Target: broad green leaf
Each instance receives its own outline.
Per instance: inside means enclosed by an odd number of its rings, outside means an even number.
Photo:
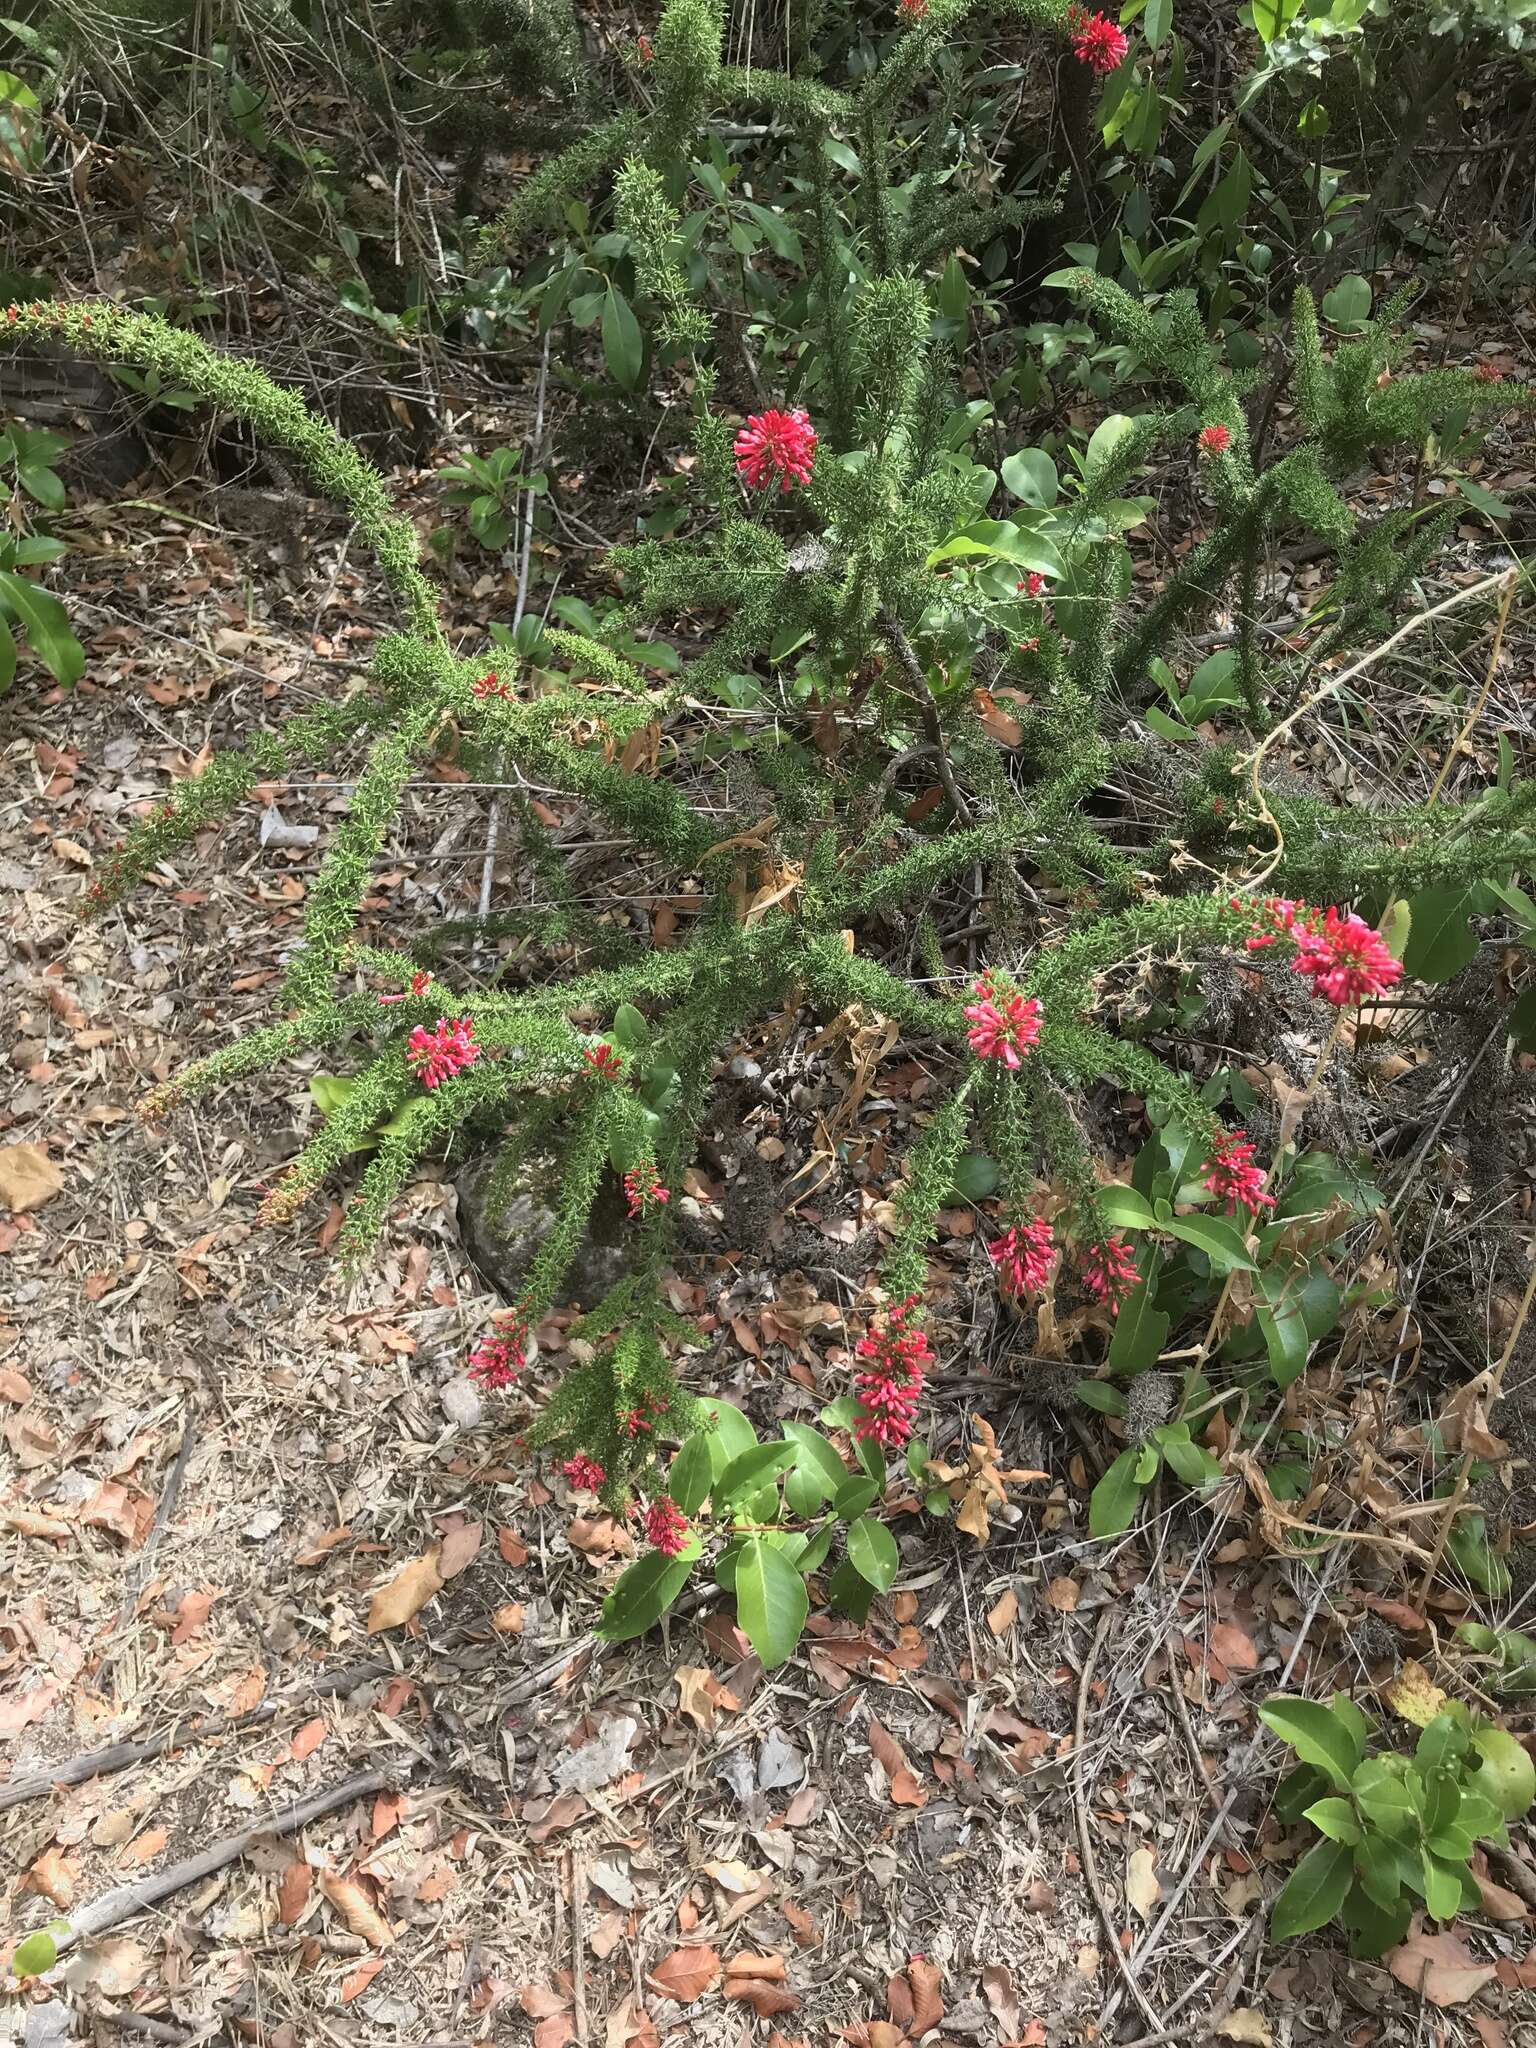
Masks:
[[[1364,276],[1351,274],[1340,279],[1332,289],[1322,296],[1321,309],[1324,318],[1340,328],[1356,329],[1369,319],[1372,302],[1371,287]],[[1267,0],[1259,0],[1259,4],[1267,4]]]
[[[650,1025],[644,1015],[633,1004],[625,1003],[619,1006],[614,1015],[612,1033],[617,1044],[626,1051],[637,1051],[649,1044],[652,1036]]]
[[[783,1426],[785,1438],[797,1445],[802,1463],[817,1472],[830,1493],[841,1486],[849,1476],[847,1469],[833,1444],[812,1426],[798,1421],[788,1421]]]
[[[1279,1311],[1260,1306],[1256,1311],[1256,1321],[1263,1335],[1268,1353],[1271,1377],[1277,1388],[1286,1389],[1297,1379],[1305,1368],[1310,1350],[1310,1343],[1304,1319],[1297,1306],[1289,1306]]]
[[[725,1471],[729,1463],[757,1443],[756,1433],[747,1417],[729,1402],[711,1397],[706,1404],[711,1424],[708,1434],[712,1471],[717,1477]]]
[[[651,1551],[626,1570],[605,1600],[597,1634],[610,1641],[627,1641],[644,1633],[657,1622],[680,1593],[692,1569],[694,1557],[671,1558],[660,1551]]]
[[[1256,1265],[1246,1248],[1243,1237],[1234,1224],[1221,1218],[1202,1215],[1174,1217],[1164,1225],[1170,1234],[1205,1251],[1217,1271],[1226,1272],[1236,1270],[1257,1271]]]
[[[310,1077],[308,1086],[312,1099],[322,1114],[329,1116],[345,1104],[355,1090],[356,1081],[348,1077],[326,1073],[316,1073]]]
[[[827,1596],[832,1605],[861,1624],[867,1616],[875,1593],[875,1588],[857,1572],[846,1558],[838,1566],[826,1583]]]
[[[1217,1483],[1222,1477],[1221,1467],[1215,1458],[1201,1446],[1187,1440],[1171,1439],[1163,1445],[1164,1455],[1169,1466],[1186,1485],[1197,1489]]]
[[[1100,1213],[1107,1222],[1117,1227],[1144,1230],[1155,1227],[1156,1219],[1150,1202],[1134,1188],[1123,1184],[1112,1183],[1098,1189],[1095,1200]]]
[[[766,1670],[777,1668],[793,1653],[808,1614],[809,1598],[803,1577],[782,1552],[755,1536],[744,1545],[737,1567],[735,1587],[739,1622]]]
[[[879,1496],[881,1488],[877,1481],[868,1477],[851,1476],[845,1480],[832,1496],[833,1511],[840,1520],[850,1521],[862,1515]]]
[[[1422,890],[1409,899],[1411,927],[1403,959],[1404,971],[1419,980],[1431,983],[1444,983],[1465,968],[1479,951],[1479,941],[1468,925],[1472,893],[1464,887],[1448,886]]]
[[[1342,1909],[1341,1916],[1351,1934],[1350,1953],[1359,1958],[1379,1957],[1403,1939],[1412,1917],[1412,1901],[1400,1899],[1390,1905],[1384,1905],[1373,1899],[1361,1881],[1357,1881]]]
[[[847,1531],[848,1556],[856,1571],[881,1593],[888,1592],[899,1567],[899,1553],[894,1537],[884,1524],[866,1515],[853,1523]]]
[[[17,662],[17,652],[14,637],[4,615],[0,611],[0,693],[7,691],[13,683]]]
[[[1274,1805],[1277,1816],[1288,1825],[1298,1823],[1309,1805],[1326,1794],[1330,1780],[1327,1774],[1308,1764],[1300,1764],[1289,1771],[1276,1790]]]
[[[1096,475],[1109,461],[1117,447],[1136,428],[1136,421],[1128,415],[1111,414],[1098,425],[1090,439],[1083,459],[1085,484],[1093,481]]]
[[[946,560],[961,557],[978,557],[1003,560],[1058,580],[1065,576],[1065,565],[1056,547],[1042,535],[1012,522],[983,519],[974,521],[931,551],[925,565],[932,567]]]
[[[1275,1939],[1285,1939],[1312,1932],[1328,1923],[1340,1910],[1353,1882],[1352,1849],[1345,1843],[1326,1840],[1317,1843],[1302,1857],[1276,1901],[1270,1929]]]
[[[9,1965],[10,1973],[19,1979],[42,1975],[53,1968],[58,1958],[57,1942],[48,1929],[40,1929],[25,1937],[14,1949]]]
[[[1127,1402],[1124,1394],[1107,1381],[1083,1379],[1075,1383],[1075,1391],[1079,1400],[1087,1407],[1106,1414],[1123,1417],[1127,1412]]]
[[[688,1437],[671,1464],[668,1483],[671,1496],[681,1510],[690,1517],[695,1514],[710,1492],[712,1472],[710,1439],[707,1433],[702,1431]]]
[[[744,1499],[762,1490],[764,1481],[794,1464],[799,1448],[793,1443],[780,1442],[754,1445],[733,1458],[716,1479],[711,1492],[720,1507],[735,1507]]]
[[[1305,1817],[1326,1837],[1332,1841],[1353,1845],[1360,1843],[1363,1838],[1363,1832],[1350,1801],[1339,1797],[1328,1797],[1314,1803],[1305,1810]]]
[[[1405,1778],[1399,1775],[1381,1758],[1372,1758],[1359,1765],[1353,1775],[1351,1789],[1358,1809],[1371,1822],[1389,1836],[1399,1838],[1416,1829],[1418,1822],[1417,1801]]]
[[[625,390],[635,390],[639,384],[644,352],[643,338],[638,320],[627,299],[610,284],[604,298],[602,318],[602,341],[604,356],[609,372]]]
[[[1132,1448],[1117,1457],[1094,1488],[1090,1501],[1089,1520],[1090,1534],[1098,1539],[1124,1533],[1134,1520],[1142,1490],[1135,1476],[1140,1454]]]
[[[1106,1357],[1106,1365],[1112,1376],[1133,1376],[1156,1365],[1166,1344],[1170,1326],[1170,1315],[1153,1305],[1157,1281],[1155,1269],[1142,1279],[1122,1305]]]
[[[85,653],[72,631],[62,604],[26,578],[12,572],[0,571],[0,601],[22,621],[30,648],[62,687],[71,687],[84,674]]]
[[[1011,494],[1028,506],[1045,509],[1055,505],[1059,492],[1059,478],[1055,463],[1043,449],[1030,448],[1018,451],[1004,460],[999,471],[1002,482]]]
[[[67,500],[67,492],[59,475],[45,463],[22,463],[17,468],[17,480],[33,499],[49,511],[57,512],[63,509]]]
[[[952,1191],[956,1197],[978,1203],[994,1192],[1000,1181],[1000,1170],[997,1162],[985,1153],[965,1154],[957,1160],[955,1166]]]
[[[1361,1761],[1356,1735],[1328,1705],[1279,1694],[1262,1703],[1258,1714],[1263,1723],[1293,1749],[1301,1760],[1325,1771],[1338,1792],[1349,1791],[1352,1777]]]
[[[1426,1849],[1422,1858],[1425,1905],[1430,1915],[1437,1920],[1448,1920],[1455,1917],[1461,1902],[1460,1873],[1441,1858]]]
[[[1160,48],[1168,35],[1172,19],[1172,0],[1148,0],[1144,20],[1144,31],[1149,48],[1154,52]]]

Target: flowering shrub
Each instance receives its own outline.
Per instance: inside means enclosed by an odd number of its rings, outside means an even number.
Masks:
[[[861,1458],[908,1443],[934,1345],[923,1323],[935,1222],[974,1143],[996,1166],[998,1284],[1012,1303],[1070,1284],[1108,1349],[1093,1401],[1114,1418],[1121,1366],[1169,1328],[1158,1290],[1166,1240],[1191,1264],[1183,1304],[1251,1258],[1239,1221],[1263,1234],[1303,1170],[1291,1157],[1270,1177],[1184,1073],[1114,1027],[1116,976],[1204,951],[1268,973],[1278,955],[1327,1006],[1377,1000],[1405,971],[1374,920],[1418,895],[1506,881],[1536,853],[1536,786],[1510,777],[1465,803],[1366,812],[1268,783],[1250,753],[1300,687],[1299,657],[1260,633],[1252,590],[1275,547],[1317,537],[1339,562],[1303,660],[1316,673],[1375,638],[1456,518],[1391,511],[1364,527],[1336,487],[1372,449],[1424,446],[1442,418],[1508,413],[1531,393],[1460,370],[1387,377],[1395,344],[1370,323],[1329,347],[1305,291],[1293,304],[1295,420],[1267,462],[1249,438],[1241,386],[1187,294],[1147,304],[1086,270],[1058,282],[1144,371],[1155,403],[1099,423],[1064,481],[1046,449],[1014,448],[993,468],[987,401],[963,402],[952,340],[966,285],[960,257],[1030,214],[948,159],[949,99],[925,83],[988,18],[967,0],[905,10],[884,59],[845,92],[815,72],[732,68],[710,0],[668,0],[645,76],[651,116],[624,107],[530,177],[485,236],[483,254],[502,262],[522,234],[597,195],[630,255],[658,369],[691,406],[692,447],[676,478],[681,527],[614,550],[623,603],[602,628],[547,627],[527,651],[460,657],[381,478],[291,393],[158,320],[107,306],[18,308],[4,330],[155,372],[239,417],[343,503],[402,613],[361,690],[213,758],[98,865],[92,898],[104,906],[264,784],[362,743],[367,754],[310,896],[276,1019],[151,1092],[147,1114],[291,1060],[346,1046],[355,1066],[263,1211],[289,1218],[355,1154],[366,1154],[339,1244],[359,1258],[418,1163],[466,1128],[504,1130],[492,1205],[501,1214],[533,1152],[559,1158],[554,1220],[503,1328],[476,1345],[470,1369],[492,1388],[518,1377],[605,1186],[623,1185],[633,1249],[628,1275],[586,1315],[580,1349],[529,1434],[617,1511],[638,1493],[676,1508],[634,1619],[700,1554],[699,1511],[727,1476],[693,1469],[719,1449],[676,1365],[697,1335],[669,1302],[679,1180],[710,1111],[710,1074],[757,1021],[795,1000],[833,1017],[859,1005],[923,1044],[936,1082],[895,1196],[878,1282],[857,1307],[848,1423]],[[575,894],[497,922],[532,942],[528,983],[487,982],[357,938],[358,911],[405,785],[452,737],[463,760],[510,764],[639,849],[705,904],[670,944],[636,941],[585,914]],[[795,133],[810,171],[769,217],[814,258],[803,344],[783,359],[782,404],[743,416],[722,392],[712,307],[693,291],[686,217],[718,123]],[[1106,1082],[1135,1096],[1182,1150],[1153,1193],[1103,1187],[1071,1100]],[[1154,455],[1197,464],[1205,530],[1137,607],[1127,535],[1153,503],[1134,488]],[[1201,696],[1197,716],[1228,727],[1216,746],[1173,718],[1126,715],[1184,655],[1183,630],[1231,600],[1230,690]],[[1127,54],[1115,25],[1052,0],[1010,0],[998,17],[1105,73]],[[735,1553],[743,1612],[790,1611],[815,1543],[793,1560],[745,1530]],[[1127,1451],[1130,1497],[1162,1463],[1203,1485],[1211,1458],[1177,1416]],[[1243,1325],[1253,1344],[1294,1372],[1310,1327],[1284,1290]],[[1113,828],[1117,789],[1134,778],[1178,793],[1165,837]],[[992,956],[980,977],[948,955],[932,909],[958,892]],[[696,706],[738,702],[755,690],[724,772]],[[565,856],[530,807],[519,821],[534,866],[559,891]],[[631,655],[686,619],[688,652],[660,681]],[[707,1442],[680,1481],[668,1447]],[[879,1569],[888,1553],[866,1529],[855,1547]],[[886,149],[930,121],[922,150]]]

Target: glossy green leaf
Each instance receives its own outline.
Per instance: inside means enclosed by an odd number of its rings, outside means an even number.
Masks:
[[[62,687],[71,687],[84,674],[85,652],[72,632],[64,608],[57,600],[21,575],[0,570],[0,602],[21,621],[30,648]]]
[[[1480,944],[1468,924],[1472,892],[1457,885],[1422,890],[1410,898],[1411,928],[1403,959],[1404,971],[1418,980],[1436,984],[1450,980],[1476,957]]]
[[[1353,1883],[1352,1851],[1347,1844],[1324,1839],[1303,1855],[1276,1901],[1270,1928],[1275,1939],[1286,1939],[1311,1932],[1327,1924],[1339,1911]]]
[[[1134,1188],[1120,1183],[1112,1183],[1098,1189],[1095,1199],[1100,1213],[1111,1226],[1136,1230],[1146,1230],[1155,1227],[1156,1219],[1150,1202]]]
[[[848,1556],[856,1571],[881,1593],[888,1591],[899,1568],[899,1553],[894,1537],[885,1524],[866,1515],[853,1523],[847,1531]]]
[[[1355,1734],[1329,1706],[1295,1697],[1276,1694],[1259,1707],[1259,1717],[1267,1727],[1289,1745],[1301,1760],[1325,1771],[1337,1791],[1346,1792],[1361,1759]]]
[[[1059,478],[1055,463],[1043,449],[1030,448],[1015,452],[1003,461],[999,473],[1004,485],[1012,495],[1028,506],[1045,509],[1055,505],[1059,492]]]
[[[681,1591],[691,1572],[694,1557],[671,1558],[653,1549],[626,1570],[604,1601],[601,1619],[596,1633],[608,1641],[626,1641],[643,1634],[657,1623]]]
[[[42,1975],[53,1968],[58,1958],[58,1950],[55,1938],[47,1929],[40,1929],[23,1938],[14,1949],[9,1965],[10,1973],[19,1979]]]
[[[756,1433],[747,1417],[728,1401],[711,1397],[706,1404],[710,1421],[708,1439],[713,1473],[718,1479],[732,1461],[757,1443]]]
[[[1135,1517],[1143,1488],[1136,1477],[1140,1454],[1134,1448],[1119,1455],[1097,1483],[1090,1498],[1089,1523],[1090,1534],[1096,1538],[1115,1536],[1129,1528]]]
[[[1326,1837],[1332,1841],[1355,1845],[1363,1840],[1363,1831],[1349,1800],[1335,1796],[1316,1801],[1305,1810],[1305,1817]]]
[[[712,1490],[718,1506],[733,1508],[762,1489],[764,1482],[795,1463],[799,1448],[793,1443],[780,1442],[754,1445],[733,1458],[716,1479]]]
[[[694,1515],[710,1492],[712,1475],[711,1448],[708,1433],[698,1432],[687,1439],[672,1462],[668,1477],[668,1489],[673,1500],[687,1516]]]
[[[767,1671],[784,1664],[798,1643],[810,1605],[804,1578],[782,1552],[757,1537],[753,1537],[744,1545],[737,1566],[735,1588],[739,1623]]]
[[[1163,1226],[1172,1235],[1205,1252],[1218,1272],[1238,1270],[1257,1271],[1256,1264],[1247,1250],[1242,1234],[1233,1223],[1223,1218],[1198,1214],[1173,1218]]]
[[[644,355],[643,335],[637,318],[627,299],[610,284],[604,297],[601,334],[605,362],[611,376],[626,390],[635,390],[639,384]]]

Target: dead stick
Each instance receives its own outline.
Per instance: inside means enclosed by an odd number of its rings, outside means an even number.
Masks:
[[[76,1942],[92,1938],[157,1905],[160,1901],[241,1859],[257,1842],[271,1836],[293,1833],[347,1803],[388,1789],[390,1781],[384,1772],[372,1771],[347,1779],[328,1789],[279,1810],[267,1818],[156,1874],[113,1889],[71,1917],[56,1939],[60,1952]]]
[[[235,1730],[259,1726],[274,1718],[286,1706],[298,1706],[298,1699],[275,1698],[240,1716],[219,1715],[200,1722],[176,1721],[163,1734],[138,1742],[127,1742],[75,1756],[43,1772],[0,1786],[0,1812],[53,1792],[56,1788],[73,1786],[154,1759],[194,1741],[209,1739]],[[316,1680],[306,1689],[319,1699],[345,1694],[371,1678],[393,1674],[394,1664],[383,1660],[373,1660]]]
[[[921,663],[901,624],[888,608],[882,607],[880,614],[881,627],[920,705],[927,737],[937,754],[940,778],[961,828],[969,828],[972,822],[971,814],[959,790],[945,746],[940,714]]]
[[[573,2022],[578,2048],[588,2048],[589,2034],[585,1972],[585,1908],[586,1874],[580,1846],[572,1846],[569,1858],[570,1915],[573,1956],[572,1972],[573,1986]]]

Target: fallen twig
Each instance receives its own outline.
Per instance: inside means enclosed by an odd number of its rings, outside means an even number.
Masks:
[[[387,1790],[391,1782],[385,1773],[371,1770],[288,1806],[165,1870],[111,1890],[69,1918],[55,1939],[60,1952],[76,1943],[99,1936],[181,1890],[240,1859],[256,1842],[271,1836],[292,1833],[353,1800]]]

